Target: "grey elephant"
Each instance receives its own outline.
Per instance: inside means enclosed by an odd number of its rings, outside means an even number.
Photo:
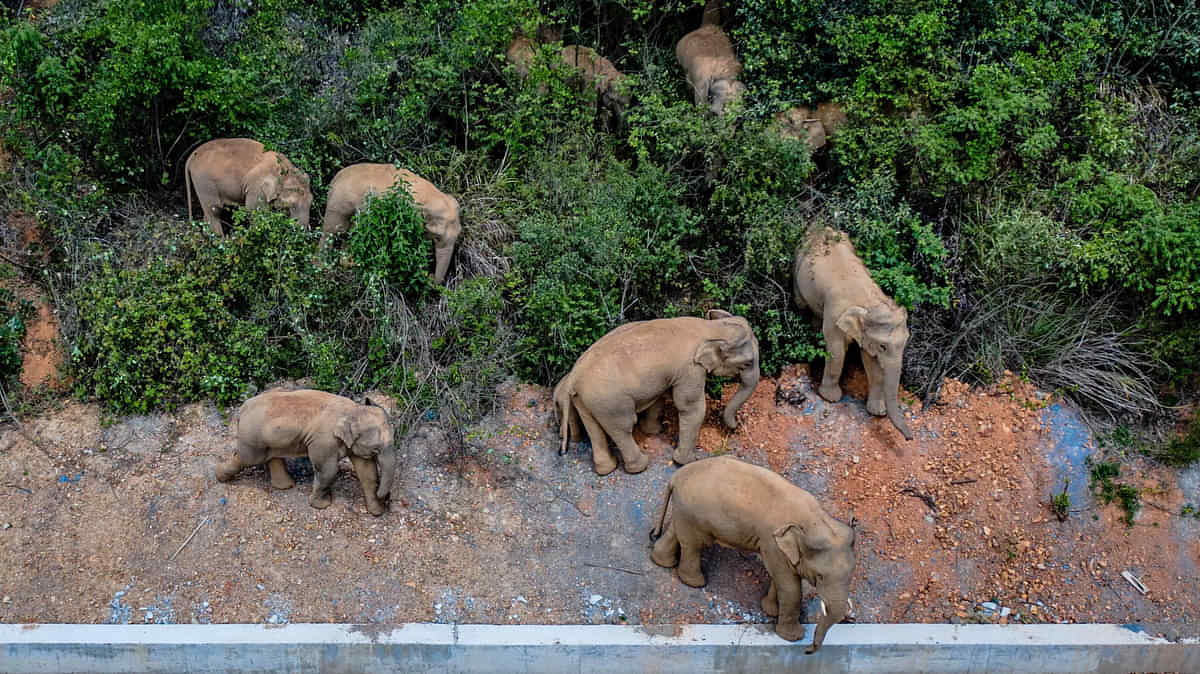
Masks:
[[[800,308],[808,307],[821,319],[828,357],[818,392],[826,400],[837,403],[841,398],[842,392],[839,382],[847,349],[851,341],[859,344],[869,384],[869,393],[866,406],[871,415],[885,415],[908,441],[913,437],[899,405],[898,395],[904,350],[909,338],[906,310],[887,296],[873,279],[846,234],[827,228],[814,228],[796,251],[794,266],[794,300]]]
[[[439,284],[444,282],[456,242],[461,232],[460,210],[459,203],[455,198],[438,190],[431,182],[409,171],[390,164],[361,163],[345,167],[336,174],[330,186],[322,228],[324,241],[331,234],[347,231],[352,217],[364,204],[368,193],[381,194],[400,182],[404,183],[425,223],[425,229],[434,244],[435,266],[434,279]]]
[[[304,228],[308,228],[312,198],[309,177],[280,153],[266,151],[261,142],[243,138],[222,138],[205,142],[192,152],[185,165],[185,179],[188,203],[188,217],[192,219],[192,195],[194,191],[206,221],[217,235],[224,233],[220,218],[221,209],[230,206],[243,206],[248,209],[267,208],[286,211]]]
[[[238,411],[236,453],[229,461],[216,467],[216,478],[222,482],[229,482],[243,467],[268,463],[272,487],[289,490],[295,483],[285,468],[284,457],[308,456],[313,466],[315,475],[309,503],[313,508],[327,508],[332,502],[331,486],[337,474],[339,458],[348,457],[361,484],[368,512],[376,516],[383,514],[392,486],[396,463],[393,429],[385,411],[367,398],[367,404],[358,404],[348,398],[316,390],[268,391],[245,401]]]
[[[608,446],[606,435],[616,444],[628,473],[637,473],[647,468],[648,460],[631,435],[641,413],[640,429],[650,435],[661,431],[662,396],[669,390],[679,415],[679,440],[672,459],[679,464],[692,462],[700,426],[706,413],[705,382],[708,375],[740,377],[740,388],[726,407],[722,418],[729,429],[737,426],[736,413],[753,392],[759,381],[759,346],[747,319],[718,310],[709,310],[707,318],[685,317],[634,322],[617,327],[590,346],[556,387],[553,394],[561,438],[559,454],[565,454],[568,440],[581,440],[580,423],[585,428],[591,442],[595,471],[603,476],[615,470],[617,463]]]
[[[794,641],[804,636],[802,593],[803,580],[808,582],[819,595],[823,612],[807,654],[819,649],[829,628],[843,619],[853,609],[848,589],[855,566],[854,529],[830,516],[810,493],[796,486],[772,471],[727,456],[699,460],[676,471],[669,480],[651,539],[656,540],[650,557],[655,564],[668,568],[678,566],[677,575],[687,585],[700,588],[707,583],[700,564],[700,550],[711,543],[758,552],[771,578],[770,588],[760,603],[764,612],[777,618],[776,632],[782,638]],[[664,528],[669,503],[671,507],[671,522]]]
[[[811,150],[815,151],[826,144],[828,140],[837,134],[839,128],[845,124],[847,118],[840,105],[834,102],[822,102],[814,110],[806,106],[796,106],[776,113],[774,117],[774,131],[781,137],[805,141]]]
[[[693,90],[696,105],[708,107],[717,116],[723,115],[729,104],[740,99],[746,90],[739,78],[742,67],[725,32],[717,25],[705,24],[681,38],[676,47],[677,60],[685,72],[687,81]]]

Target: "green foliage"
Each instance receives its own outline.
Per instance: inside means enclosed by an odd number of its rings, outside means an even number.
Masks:
[[[26,328],[25,323],[34,315],[33,305],[26,300],[17,301],[12,292],[6,289],[0,288],[0,383],[6,381],[20,372],[23,359],[21,347]]]
[[[688,236],[696,234],[696,216],[678,201],[680,189],[656,166],[641,163],[636,170],[612,158],[595,164],[578,157],[569,159],[564,148],[531,167],[524,188],[527,203],[534,209],[517,224],[518,238],[508,249],[514,265],[506,285],[521,329],[519,366],[522,375],[549,383],[566,373],[577,356],[595,340],[624,321],[656,317],[662,307],[662,297],[685,286],[687,256],[683,245]]]
[[[426,233],[423,218],[407,189],[400,184],[388,190],[384,195],[368,194],[365,205],[354,218],[349,237],[348,249],[365,276],[377,275],[417,302],[433,290],[434,284],[427,270],[432,256],[432,245]]]
[[[1069,493],[1068,495],[1069,479],[1064,480],[1063,490],[1059,493],[1053,496],[1050,506],[1052,512],[1061,523],[1068,518],[1071,503]]]
[[[1123,512],[1123,520],[1130,528],[1133,524],[1134,518],[1141,507],[1139,490],[1135,487],[1126,483],[1116,481],[1120,476],[1120,464],[1116,462],[1093,462],[1089,456],[1090,474],[1093,489],[1105,505],[1109,504],[1116,500]]]
[[[1185,433],[1168,441],[1164,447],[1159,451],[1151,453],[1159,460],[1176,467],[1186,467],[1200,460],[1200,415],[1193,415]]]
[[[143,268],[123,268],[111,251],[99,253],[99,272],[75,292],[83,334],[72,355],[77,391],[123,412],[143,412],[207,397],[226,405],[237,401],[250,384],[262,385],[307,359],[304,347],[312,347],[316,361],[328,356],[320,341],[304,340],[304,332],[320,325],[322,315],[346,300],[324,266],[311,264],[317,252],[315,235],[299,230],[283,213],[255,212],[241,219],[230,238],[217,238],[202,224],[185,231],[175,255],[154,259]]]

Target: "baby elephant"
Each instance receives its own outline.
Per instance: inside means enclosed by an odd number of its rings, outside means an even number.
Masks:
[[[720,310],[709,310],[707,318],[685,317],[634,322],[619,326],[590,346],[556,387],[553,394],[561,435],[560,455],[566,452],[568,439],[581,440],[580,422],[591,440],[595,471],[605,476],[618,465],[608,447],[606,435],[617,445],[628,473],[640,473],[650,463],[631,435],[639,413],[644,413],[640,426],[647,435],[661,431],[662,394],[670,391],[679,416],[679,442],[672,459],[679,465],[694,461],[694,449],[706,411],[705,384],[707,374],[740,378],[741,387],[724,410],[723,420],[728,428],[737,428],[736,412],[755,390],[759,380],[759,345],[747,320]]]
[[[758,552],[771,577],[771,585],[761,604],[764,613],[778,617],[776,632],[782,638],[793,641],[801,638],[805,631],[799,621],[802,613],[802,581],[808,581],[820,597],[823,614],[807,653],[815,652],[821,645],[829,627],[841,621],[853,607],[849,599],[849,586],[855,565],[854,530],[825,512],[812,495],[770,470],[723,456],[696,461],[676,471],[667,485],[656,528],[650,534],[655,543],[651,556],[653,563],[668,568],[678,566],[678,577],[686,584],[698,588],[707,583],[700,566],[700,548],[711,543]],[[672,518],[664,533],[663,526],[673,496]]]
[[[396,460],[392,427],[384,410],[368,399],[368,404],[360,405],[347,398],[317,390],[269,391],[247,400],[240,408],[237,424],[237,451],[230,461],[217,467],[216,476],[219,481],[228,482],[245,466],[268,463],[272,486],[278,489],[290,489],[295,483],[286,470],[283,457],[308,456],[316,473],[309,503],[316,509],[326,508],[332,503],[331,486],[337,474],[339,459],[348,455],[363,489],[367,510],[377,517],[387,510],[384,504],[391,490]]]

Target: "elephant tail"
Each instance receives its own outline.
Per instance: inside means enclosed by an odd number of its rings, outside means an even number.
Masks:
[[[565,378],[556,388],[554,392],[554,399],[555,409],[559,419],[560,444],[558,456],[566,455],[571,427],[571,418],[574,410],[570,382]]]
[[[673,491],[673,477],[667,484],[665,488],[661,506],[657,518],[657,523],[654,529],[649,533],[651,541],[656,541],[662,534],[669,502]]]
[[[190,168],[190,164],[192,160],[192,156],[190,154],[184,166],[185,180],[185,188],[187,197],[188,209],[188,219],[190,223],[193,219],[192,202],[192,182]]]

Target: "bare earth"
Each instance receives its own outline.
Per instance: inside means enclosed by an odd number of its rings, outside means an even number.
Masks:
[[[586,443],[558,458],[548,389],[507,384],[501,391],[505,406],[469,433],[471,447],[451,457],[433,421],[404,439],[391,511],[378,519],[366,514],[360,490],[347,465],[334,486],[335,505],[319,512],[306,504],[312,471],[303,460],[290,463],[299,486],[286,492],[271,490],[264,469],[247,470],[230,484],[217,484],[212,470],[233,444],[227,422],[212,405],[190,405],[175,413],[110,419],[95,406],[71,402],[0,436],[0,621],[12,623],[368,622],[563,623],[771,622],[758,608],[769,579],[755,555],[717,547],[705,552],[706,588],[688,588],[649,560],[649,532],[667,476],[676,427],[670,408],[664,435],[639,439],[653,460],[645,474],[595,476]],[[1115,506],[1097,506],[1090,494],[1083,462],[1092,441],[1073,413],[1014,378],[980,392],[948,381],[940,404],[923,411],[910,399],[915,440],[907,444],[886,420],[866,415],[861,371],[846,382],[847,398],[835,405],[817,398],[806,366],[762,382],[730,433],[719,424],[720,403],[712,400],[699,443],[706,454],[729,453],[776,470],[814,493],[838,518],[857,518],[856,619],[860,622],[1196,622],[1200,617],[1200,519],[1179,516],[1183,503],[1200,504],[1200,469],[1174,473],[1126,456],[1124,472],[1135,471],[1148,503],[1128,528]],[[1059,523],[1047,506],[1068,476],[1072,513]],[[1141,579],[1149,593],[1143,596],[1120,576],[1125,569]]]

